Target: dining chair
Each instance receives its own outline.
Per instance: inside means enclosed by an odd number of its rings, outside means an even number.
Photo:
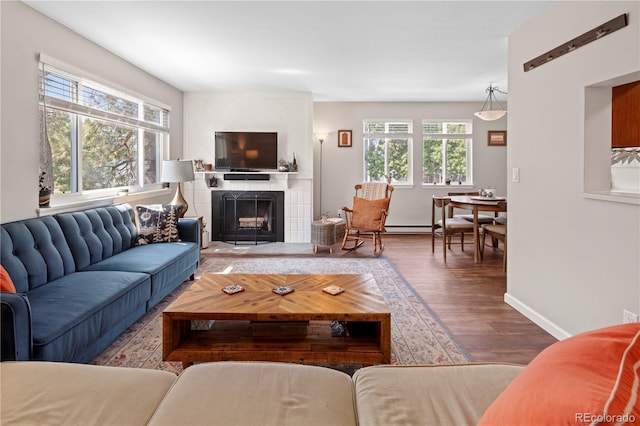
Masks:
[[[503,271],[506,271],[507,261],[507,225],[505,220],[502,224],[497,221],[493,224],[484,224],[481,228],[482,238],[480,254],[481,261],[483,260],[487,234],[489,237],[490,235],[492,241],[490,246],[495,250],[497,249],[497,240],[502,241],[503,245]],[[498,206],[502,211],[506,211],[507,207],[506,201],[499,201]]]
[[[434,195],[432,202],[432,253],[435,253],[435,241],[436,237],[441,237],[443,242],[442,245],[444,262],[446,263],[447,246],[450,251],[452,237],[457,234],[459,235],[461,248],[464,252],[464,233],[473,233],[473,223],[465,219],[457,217],[450,217],[449,212],[450,197],[439,197]],[[436,212],[440,210],[440,219],[436,221]]]
[[[341,248],[344,250],[355,250],[363,245],[366,239],[372,240],[373,244],[374,253],[377,257],[382,253],[384,246],[382,239],[382,233],[386,232],[385,224],[388,212],[391,196],[394,189],[393,186],[380,182],[368,182],[355,185],[355,194],[352,208],[343,207],[346,221],[345,232]]]
[[[487,224],[492,224],[497,216],[497,212],[494,216],[483,214],[478,214],[478,225]],[[473,191],[471,192],[449,192],[447,196],[480,196],[480,191]],[[452,217],[458,217],[473,222],[473,214],[454,214],[453,207],[450,207],[450,211],[449,215]]]

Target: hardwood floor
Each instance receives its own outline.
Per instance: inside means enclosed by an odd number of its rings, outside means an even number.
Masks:
[[[527,364],[542,350],[557,340],[504,302],[503,298],[506,291],[506,274],[502,269],[502,251],[486,247],[484,261],[476,265],[473,261],[472,243],[465,244],[465,251],[461,252],[459,244],[447,252],[447,264],[443,262],[441,247],[436,244],[436,252],[431,254],[431,234],[385,234],[383,238],[385,246],[383,256],[389,259],[435,313],[448,330],[476,362],[501,362]],[[314,255],[310,245],[284,245],[292,248],[288,250],[278,243],[259,246],[240,247],[240,255],[282,255],[287,256]],[[333,245],[333,254],[325,249],[318,250],[317,257],[373,257],[371,242],[367,242],[364,246],[353,252],[342,251],[339,244]],[[231,251],[223,247],[219,255],[226,255]],[[205,251],[218,252],[215,245]]]
[[[431,254],[431,235],[384,235],[385,255],[428,304],[457,340],[477,362],[506,362],[526,364],[542,350],[557,340],[504,302],[504,294],[506,290],[506,274],[502,269],[502,252],[486,247],[484,261],[477,265],[473,263],[473,244],[465,244],[465,252],[461,251],[459,246],[454,246],[447,254],[447,263],[443,263],[442,250],[436,243],[436,252]]]

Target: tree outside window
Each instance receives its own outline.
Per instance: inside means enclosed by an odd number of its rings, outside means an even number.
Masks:
[[[52,177],[53,192],[57,194],[68,193],[82,193],[86,191],[124,187],[141,187],[159,182],[159,169],[164,138],[168,135],[168,111],[95,83],[42,63],[40,81],[41,116],[43,122],[41,168]]]
[[[411,183],[411,156],[413,139],[412,134],[412,120],[387,121],[383,120],[364,120],[363,125],[364,165],[364,181],[373,182],[386,180],[396,184],[401,183]]]
[[[449,182],[456,182],[462,184],[470,184],[470,165],[472,138],[472,121],[445,122],[424,120],[422,124],[423,128],[423,184],[439,184]]]

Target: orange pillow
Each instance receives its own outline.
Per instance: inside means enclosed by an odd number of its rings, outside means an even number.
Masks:
[[[479,425],[521,425],[544,424],[550,425],[571,424],[587,425],[598,420],[600,425],[640,421],[640,412],[638,375],[640,367],[640,323],[634,323],[609,327],[580,334],[554,344],[543,351],[524,369],[487,410],[480,420]]]
[[[371,200],[364,199],[359,197],[354,197],[353,207],[353,211],[351,219],[351,226],[363,230],[375,230],[384,231],[384,227],[382,225],[382,212],[388,209],[390,198]]]
[[[1,264],[0,266],[0,290],[1,292],[5,292],[16,293],[16,289],[12,280],[8,273]]]

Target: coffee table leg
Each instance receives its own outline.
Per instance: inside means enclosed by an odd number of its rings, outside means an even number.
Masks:
[[[383,363],[390,364],[391,362],[391,332],[390,313],[380,322],[380,346],[383,357]]]
[[[174,350],[178,348],[181,343],[186,339],[191,331],[191,320],[174,320],[168,314],[163,314],[163,360],[169,361]]]

